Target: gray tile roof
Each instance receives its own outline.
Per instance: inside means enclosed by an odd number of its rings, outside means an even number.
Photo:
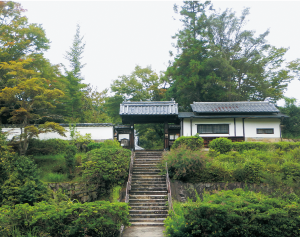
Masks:
[[[251,113],[243,114],[232,114],[234,113],[228,114],[210,114],[202,113],[204,114],[198,113],[196,114],[192,112],[179,112],[178,117],[178,118],[182,119],[183,118],[194,118],[209,119],[213,119],[232,118],[276,118],[281,119],[282,117],[286,118],[290,117],[286,115],[281,113],[260,114]]]
[[[200,113],[279,113],[279,111],[275,106],[274,104],[267,102],[262,102],[258,101],[260,102],[195,102],[191,105],[193,112]]]
[[[120,110],[119,114],[122,115],[178,115],[178,104],[174,101],[143,101],[141,102],[123,102],[120,106]]]

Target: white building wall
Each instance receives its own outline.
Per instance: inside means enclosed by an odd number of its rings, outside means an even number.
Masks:
[[[197,124],[229,124],[229,134],[201,134],[202,137],[232,137],[236,136],[239,137],[243,137],[245,132],[245,139],[250,141],[251,139],[256,140],[273,141],[280,139],[280,119],[245,119],[243,124],[243,118],[236,118],[234,126],[234,118],[214,119],[206,119],[192,118],[192,135],[191,133],[190,122],[190,118],[184,118],[183,121],[183,136],[189,136],[197,134]],[[257,134],[257,128],[274,128],[274,134]],[[245,131],[244,130],[245,127]]]
[[[120,141],[125,138],[126,139],[130,140],[128,139],[130,139],[130,134],[119,134],[119,141]]]
[[[244,135],[243,130],[244,129],[243,126],[243,119],[241,118],[236,118],[236,136],[241,137],[245,136]]]
[[[107,126],[103,127],[76,127],[76,131],[83,135],[83,136],[90,132],[91,135],[91,139],[94,140],[101,140],[114,139],[113,134],[114,130],[113,126]],[[39,134],[39,139],[44,140],[48,139],[57,138],[67,140],[71,140],[69,127],[65,127],[66,131],[66,133],[65,131],[66,137],[61,136],[57,133],[45,133]],[[2,128],[3,133],[4,132],[8,132],[8,139],[10,140],[14,137],[12,136],[20,135],[21,133],[21,129],[19,128]]]
[[[274,139],[279,139],[281,135],[280,132],[280,119],[245,119],[245,136],[246,140],[250,140],[248,139],[251,138],[257,140],[261,140],[273,138]],[[257,134],[257,129],[259,129],[260,128],[273,128],[274,130],[274,134]]]
[[[218,136],[223,137],[234,136],[234,120],[233,118],[217,119],[204,119],[194,118],[192,122],[193,134],[194,136],[197,132],[197,125],[200,124],[229,124],[229,134],[201,134],[201,137],[214,137]]]
[[[183,118],[183,134],[181,135],[186,136],[191,136],[195,134],[191,134],[190,124],[190,120],[189,118],[185,118],[184,120]]]

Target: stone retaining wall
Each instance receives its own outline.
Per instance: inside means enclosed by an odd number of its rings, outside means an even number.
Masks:
[[[237,188],[241,188],[243,189],[247,188],[249,191],[260,192],[264,193],[265,194],[271,194],[274,190],[274,188],[269,186],[268,184],[248,184],[240,182],[224,183],[196,183],[194,184],[190,183],[186,183],[176,180],[171,180],[172,199],[174,199],[177,201],[184,202],[189,198],[193,200],[194,202],[196,199],[196,195],[195,191],[196,191],[202,200],[204,191],[207,191],[211,193],[218,191],[225,190],[233,190]],[[285,190],[288,191],[290,190]]]
[[[76,199],[81,202],[83,203],[85,202],[89,202],[98,200],[98,194],[100,190],[99,191],[99,186],[94,184],[80,183],[48,183],[49,188],[55,192],[56,192],[60,189],[71,199]]]

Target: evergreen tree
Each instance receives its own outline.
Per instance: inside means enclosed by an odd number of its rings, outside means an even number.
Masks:
[[[269,97],[271,101],[276,101],[283,96],[283,92],[292,78],[291,70],[290,66],[284,67],[284,56],[287,49],[274,47],[267,43],[266,38],[269,33],[268,31],[255,37],[255,31],[243,30],[249,10],[246,8],[238,18],[235,13],[228,9],[220,13],[214,11],[211,2],[201,3],[197,1],[185,1],[179,13],[182,17],[183,27],[174,37],[178,40],[176,45],[177,53],[174,61],[167,69],[164,80],[171,85],[167,93],[168,98],[173,97],[182,106],[180,110],[186,110],[190,109],[189,104],[193,101],[228,101],[263,100]],[[179,12],[176,6],[175,11]]]

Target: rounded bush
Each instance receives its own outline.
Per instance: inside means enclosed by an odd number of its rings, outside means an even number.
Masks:
[[[232,147],[232,141],[230,139],[226,138],[217,138],[213,140],[209,143],[209,148],[214,149],[216,151],[222,153],[220,154],[224,154],[230,151],[231,151]]]
[[[204,142],[203,138],[196,135],[194,136],[182,136],[176,139],[173,145],[172,146],[173,149],[182,146],[187,146],[185,147],[191,150],[197,150],[203,147],[204,146]]]

